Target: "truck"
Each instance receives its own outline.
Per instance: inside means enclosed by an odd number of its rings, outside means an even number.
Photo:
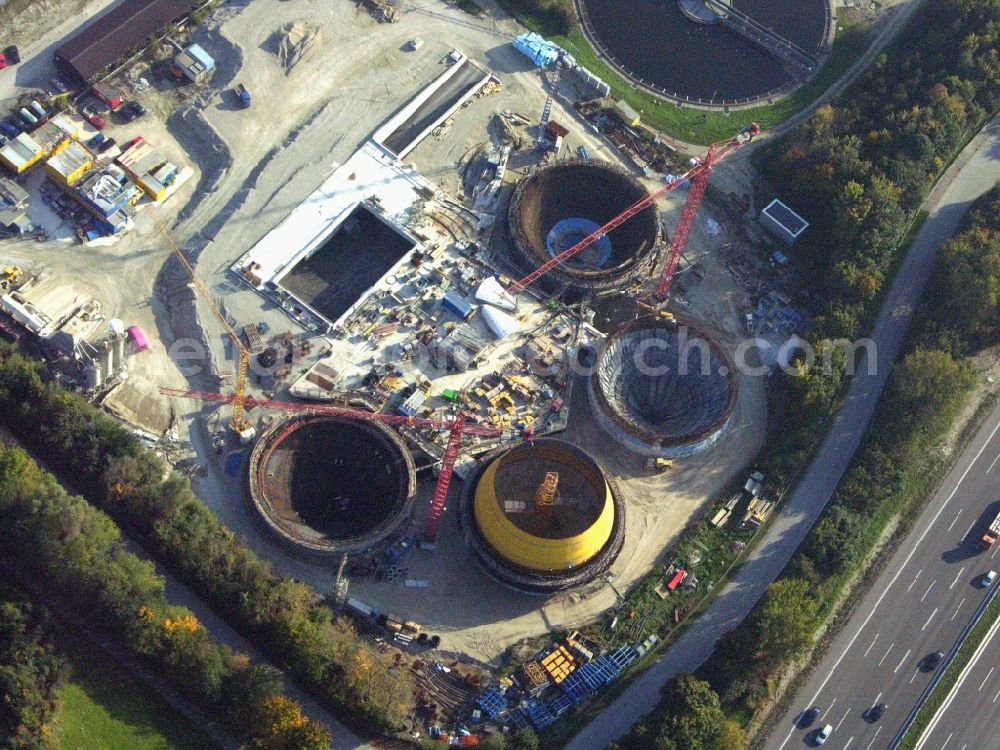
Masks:
[[[985,549],[990,548],[1000,537],[1000,513],[998,513],[991,522],[980,540],[980,545]]]
[[[251,104],[251,97],[245,86],[241,82],[235,86],[235,92],[239,98],[244,109],[245,108],[249,108]]]

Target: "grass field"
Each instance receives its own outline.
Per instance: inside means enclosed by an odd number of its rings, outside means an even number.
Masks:
[[[610,85],[612,98],[626,101],[642,114],[642,119],[647,125],[682,141],[704,145],[730,138],[740,129],[751,122],[758,122],[765,130],[782,122],[811,103],[845,72],[866,50],[873,37],[870,27],[853,20],[850,13],[842,12],[839,17],[839,25],[829,58],[812,81],[795,92],[773,104],[735,111],[728,115],[720,111],[701,110],[685,107],[681,108],[632,86],[628,81],[599,59],[578,24],[566,35],[552,35],[551,30],[503,0],[498,0],[501,5],[527,27],[544,35],[571,53],[578,62]]]
[[[144,683],[101,655],[91,655],[89,644],[80,637],[61,629],[57,634],[59,650],[72,662],[72,677],[62,692],[54,729],[63,750],[196,750],[215,748],[213,741],[190,723]]]

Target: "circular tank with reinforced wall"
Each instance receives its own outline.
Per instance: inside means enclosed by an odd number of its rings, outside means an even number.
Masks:
[[[473,551],[488,573],[503,584],[526,593],[548,594],[582,585],[608,569],[620,551],[624,538],[624,507],[613,484],[597,462],[583,450],[564,441],[545,438],[523,443],[509,450],[500,450],[486,456],[463,486],[461,513]]]
[[[262,525],[286,548],[307,556],[323,558],[362,551],[391,535],[408,515],[415,491],[415,469],[411,453],[396,431],[378,422],[312,414],[293,417],[272,426],[258,438],[247,463],[246,483],[249,499]]]
[[[514,261],[526,274],[575,244],[648,195],[646,188],[636,179],[620,168],[603,161],[567,160],[538,170],[519,184],[514,193],[508,211],[508,224]],[[655,265],[660,249],[661,226],[655,204],[646,207],[590,246],[547,273],[537,283],[550,291],[562,288],[602,290],[616,287]]]
[[[737,397],[737,378],[732,362],[721,346],[703,331],[688,323],[676,323],[653,317],[646,317],[625,323],[610,334],[602,347],[589,380],[590,397],[598,421],[606,432],[631,451],[645,456],[674,458],[688,456],[705,449],[721,437],[729,423]]]

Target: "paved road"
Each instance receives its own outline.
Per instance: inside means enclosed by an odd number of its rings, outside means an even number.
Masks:
[[[677,673],[694,671],[709,656],[716,640],[738,624],[782,570],[829,500],[856,449],[873,412],[911,320],[914,306],[931,273],[936,248],[955,232],[970,203],[1000,179],[1000,117],[995,118],[967,146],[923,204],[929,215],[900,267],[878,317],[872,337],[877,346],[876,367],[870,368],[862,361],[832,425],[817,454],[780,513],[747,560],[692,627],[567,746],[568,750],[591,750],[599,748],[627,732],[632,723],[655,707],[661,686]]]
[[[998,407],[966,448],[936,494],[857,609],[850,622],[833,641],[826,656],[766,744],[769,750],[788,750],[806,744],[811,732],[793,727],[799,713],[812,705],[821,708],[821,716],[813,728],[827,722],[835,728],[826,746],[832,750],[887,748],[932,676],[920,668],[920,661],[935,651],[949,652],[987,594],[977,580],[989,569],[1000,569],[1000,544],[984,553],[976,543],[989,520],[1000,510],[1000,411]],[[877,723],[866,723],[862,712],[880,701],[889,705],[884,717]],[[974,745],[978,750],[989,745]]]
[[[997,722],[1000,717],[1000,659],[997,655],[998,641],[997,634],[1000,630],[1000,619],[994,624],[970,662],[960,675],[958,681],[918,744],[917,750],[975,750],[997,746],[996,730]]]

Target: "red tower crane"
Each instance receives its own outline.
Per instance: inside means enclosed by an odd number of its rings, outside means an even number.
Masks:
[[[476,435],[482,437],[501,437],[505,431],[497,428],[470,422],[464,414],[460,414],[452,421],[433,420],[421,418],[373,413],[349,407],[257,399],[251,396],[246,396],[241,400],[246,410],[256,407],[293,412],[307,412],[368,421],[376,421],[391,425],[450,431],[450,435],[445,449],[425,531],[425,540],[430,544],[434,543],[445,508],[445,504],[463,434]],[[218,403],[235,403],[239,397],[234,393],[220,393],[174,388],[161,387],[160,392],[168,396],[187,397]]]
[[[707,186],[709,176],[715,164],[727,155],[750,141],[762,131],[757,123],[751,123],[732,139],[711,145],[706,156],[684,174],[651,193],[569,248],[556,255],[507,289],[506,295],[516,295],[553,268],[567,260],[607,234],[652,204],[661,196],[677,188],[686,180],[691,180],[691,189],[683,210],[661,274],[656,293],[657,298],[661,301],[665,299]]]

